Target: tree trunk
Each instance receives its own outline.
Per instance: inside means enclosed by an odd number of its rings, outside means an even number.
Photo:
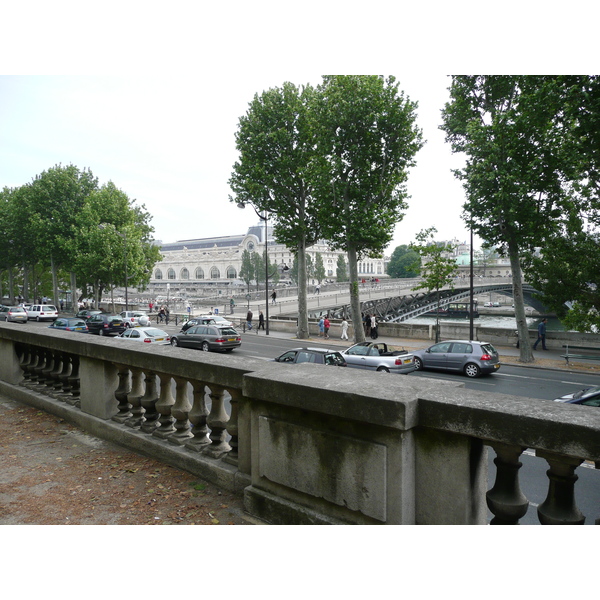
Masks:
[[[308,317],[307,300],[307,283],[306,260],[306,248],[304,240],[298,244],[296,258],[298,271],[297,275],[298,279],[298,314],[297,339],[307,339],[310,337]]]
[[[53,296],[53,303],[55,306],[59,306],[59,302],[58,285],[57,279],[56,266],[53,258],[51,255],[51,268],[52,274]]]
[[[514,305],[515,307],[515,314],[520,353],[519,358],[519,362],[528,363],[534,362],[533,351],[530,343],[525,310],[522,279],[518,247],[514,235],[510,235],[508,242],[509,257],[511,266]]]
[[[354,247],[348,247],[349,282],[350,302],[351,316],[354,332],[354,343],[365,342],[365,334],[362,321],[362,316],[360,308],[360,302],[358,278],[358,263],[356,251]]]

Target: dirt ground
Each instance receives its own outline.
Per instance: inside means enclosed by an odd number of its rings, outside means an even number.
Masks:
[[[243,513],[242,498],[199,480],[192,475],[86,434],[63,420],[33,408],[0,396],[0,524],[27,524],[44,525],[59,524],[212,525],[240,525],[257,523]]]

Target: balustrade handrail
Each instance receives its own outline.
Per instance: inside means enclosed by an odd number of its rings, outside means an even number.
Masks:
[[[340,522],[485,522],[484,496],[496,523],[518,522],[527,506],[516,481],[520,454],[529,447],[550,464],[548,499],[537,509],[542,523],[583,522],[572,498],[577,466],[587,460],[600,465],[600,411],[546,401],[465,390],[460,384],[405,377],[386,377],[385,386],[373,386],[384,379],[367,372],[345,369],[341,378],[330,369],[313,365],[291,367],[240,356],[208,353],[169,347],[126,347],[109,339],[28,329],[0,323],[0,393],[28,394],[49,411],[62,403],[87,414],[148,435],[153,444],[177,446],[177,464],[189,469],[190,461],[201,461],[200,472],[215,470],[219,461],[226,461],[244,484],[249,510],[262,511],[267,504],[311,504],[328,514],[310,521]],[[497,454],[496,485],[484,493],[482,446],[491,446]],[[451,487],[450,499],[435,497]],[[299,468],[298,461],[314,462],[310,468]],[[350,472],[352,485],[341,485]],[[434,487],[424,494],[419,491],[431,483]]]

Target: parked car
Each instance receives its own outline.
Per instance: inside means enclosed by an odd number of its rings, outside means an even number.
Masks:
[[[218,324],[211,314],[208,316],[200,316],[191,318],[182,325],[181,332],[184,332],[190,328],[196,325]]]
[[[241,335],[232,327],[223,326],[208,324],[210,325],[197,325],[192,327],[185,331],[171,337],[171,345],[189,348],[197,348],[206,351],[213,350],[230,352],[241,345]]]
[[[416,369],[413,359],[413,355],[404,350],[393,351],[385,343],[379,342],[362,342],[349,347],[341,353],[349,367],[362,368],[381,372],[405,374],[412,372]]]
[[[151,344],[158,344],[165,345],[170,343],[170,335],[161,329],[151,327],[134,326],[127,329],[114,339],[118,340],[122,340],[140,342]]]
[[[103,313],[92,315],[87,321],[89,332],[95,334],[102,336],[117,335],[125,331],[126,327],[121,316]]]
[[[123,319],[124,323],[126,327],[144,327],[150,325],[150,319],[146,313],[142,311],[124,311],[119,314]]]
[[[200,317],[205,318],[209,318],[213,319],[216,324],[222,326],[226,326],[233,327],[234,325],[232,322],[219,315],[210,314],[208,315],[200,315]]]
[[[20,306],[4,306],[4,305],[0,307],[0,320],[3,320],[7,322],[18,322],[26,324],[28,322],[28,318],[26,310]]]
[[[39,305],[30,305],[29,308],[25,308],[29,321],[34,319],[39,322],[39,321],[50,320],[54,321],[59,315],[56,306],[52,305],[45,304]]]
[[[68,318],[63,317],[59,317],[48,327],[57,330],[73,331],[85,333],[89,332],[85,320],[76,317]]]
[[[500,367],[500,362],[498,353],[490,343],[485,342],[458,340],[451,340],[436,344],[424,350],[414,351],[414,361],[417,370],[427,369],[452,371],[464,373],[468,377],[477,377],[483,374],[495,373]]]
[[[587,406],[600,407],[600,386],[594,386],[596,387],[587,388],[562,396],[554,400],[557,402],[583,405]]]
[[[101,310],[83,309],[78,311],[75,315],[75,317],[87,320],[94,315],[98,314],[102,314],[104,312]]]
[[[317,348],[295,348],[284,353],[280,356],[274,359],[275,362],[299,364],[300,363],[310,363],[334,366],[346,367],[347,364],[340,352],[332,350]]]

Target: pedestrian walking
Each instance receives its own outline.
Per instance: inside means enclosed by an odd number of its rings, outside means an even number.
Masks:
[[[272,304],[276,304],[276,299],[277,295],[275,289],[271,295],[272,303]]]
[[[318,295],[320,295],[320,284],[317,284],[315,287],[315,293]]]
[[[158,319],[160,323],[162,323],[165,317],[165,310],[164,306],[161,306],[158,312]]]
[[[330,325],[331,325],[329,320],[326,316],[323,322],[324,328],[324,336],[325,338],[329,338],[328,332],[329,334]]]
[[[264,316],[262,310],[259,313],[259,322],[258,326],[257,331],[261,329],[265,330]]]
[[[153,307],[154,306],[152,301],[150,301],[148,305],[149,307],[149,311],[151,314]]]
[[[370,334],[371,322],[371,318],[369,314],[366,314],[363,320],[363,322],[365,330],[365,336],[369,336]]]
[[[325,318],[321,317],[318,324],[319,328],[319,337],[324,337],[324,319]]]
[[[341,335],[341,339],[344,340],[348,340],[348,322],[344,319],[341,324],[342,331]]]
[[[378,331],[377,330],[378,324],[375,315],[370,316],[370,333],[371,337],[373,340],[377,339],[378,335]]]
[[[247,326],[247,327],[249,331],[252,330],[252,324],[253,314],[251,310],[248,310],[246,318]]]
[[[546,329],[547,319],[545,318],[538,324],[538,337],[536,341],[533,346],[533,349],[536,350],[538,345],[541,340],[542,343],[542,350],[548,350],[546,346]]]
[[[233,297],[231,297],[230,302],[230,314],[233,314],[234,312],[235,302]]]

